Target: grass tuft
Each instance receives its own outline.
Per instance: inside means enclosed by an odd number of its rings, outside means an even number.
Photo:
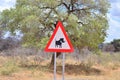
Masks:
[[[15,72],[18,71],[18,67],[16,63],[13,61],[11,60],[6,62],[1,66],[0,70],[0,74],[3,75],[11,75]]]

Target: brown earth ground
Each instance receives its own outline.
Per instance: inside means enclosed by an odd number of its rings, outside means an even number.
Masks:
[[[91,67],[91,68],[83,66],[84,65],[74,63],[74,62],[72,63],[68,61],[68,63],[66,60],[65,75],[65,80],[120,80],[120,69],[119,67],[115,69],[110,68],[108,67],[104,67],[100,65],[97,64]],[[53,80],[53,67],[49,68],[51,67],[48,67],[48,65],[49,61],[45,61],[43,62],[38,65],[26,65],[21,67],[20,66],[18,70],[10,75],[0,75],[0,80]],[[57,80],[62,80],[62,75],[61,77],[62,72],[62,68],[61,63],[58,63],[57,66]]]
[[[53,67],[49,67],[50,60],[46,60],[42,62],[39,63],[39,62],[32,61],[32,58],[28,57],[30,58],[30,61],[26,62],[25,61],[24,59],[22,63],[21,64],[19,58],[14,58],[14,59],[10,57],[11,58],[7,57],[0,57],[0,72],[2,72],[4,68],[6,70],[3,72],[8,72],[7,70],[13,69],[13,71],[15,67],[16,69],[15,69],[16,71],[8,75],[4,75],[0,74],[0,80],[54,80],[53,77]],[[71,59],[66,59],[65,64],[65,80],[120,80],[120,67],[116,67],[116,66],[114,67],[112,66],[111,68],[112,63],[109,64],[111,65],[106,67],[104,66],[99,64],[95,64],[90,67],[86,65],[81,64],[81,63]],[[62,73],[62,61],[58,59],[57,60],[57,80],[62,80],[62,75],[61,77]],[[14,63],[11,62],[15,62],[14,64],[16,65],[10,65]],[[17,69],[16,67],[13,66],[17,66]],[[117,66],[118,64],[119,64],[118,62]],[[18,63],[20,64],[17,64]],[[11,68],[12,67],[14,68]]]

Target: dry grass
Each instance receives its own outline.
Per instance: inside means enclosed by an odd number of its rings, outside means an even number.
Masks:
[[[83,60],[82,62],[70,56],[66,57],[65,65],[66,63],[65,72],[65,76],[66,80],[119,80],[120,78],[120,54],[111,54],[105,53],[107,54],[102,54],[98,56],[94,55],[90,55],[84,59],[81,60]],[[35,60],[36,56],[25,56],[21,58],[20,56],[12,57],[2,57],[1,55],[0,60],[0,80],[53,80],[53,67],[49,67],[50,59],[46,60],[47,59],[38,58],[38,61]],[[57,80],[61,80],[62,68],[62,62],[60,58],[58,58],[57,61]]]

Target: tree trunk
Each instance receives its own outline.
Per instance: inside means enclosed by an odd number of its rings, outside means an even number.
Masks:
[[[54,66],[54,55],[53,53],[50,65],[50,67]],[[60,54],[61,56],[61,52],[56,52],[56,59]]]
[[[54,65],[54,55],[53,53],[50,65],[50,67],[53,67]],[[56,59],[60,54],[61,56],[61,52],[56,52]],[[58,22],[58,21],[54,24],[54,25],[56,29],[56,26]]]

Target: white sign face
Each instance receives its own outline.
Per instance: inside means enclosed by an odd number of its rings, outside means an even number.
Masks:
[[[54,31],[47,45],[46,46],[45,51],[50,52],[73,52],[74,50],[72,44],[71,44],[69,39],[63,26],[61,22],[59,20]]]
[[[49,45],[48,49],[70,49],[70,47],[66,39],[66,38],[63,33],[61,27],[59,27],[52,41],[51,42],[50,47]]]

